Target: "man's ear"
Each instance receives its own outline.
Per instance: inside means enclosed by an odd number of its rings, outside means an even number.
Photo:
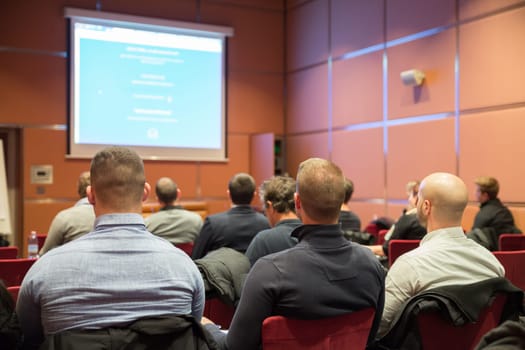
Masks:
[[[95,194],[93,189],[91,185],[88,185],[86,189],[86,193],[88,200],[90,204],[95,205]]]
[[[295,208],[296,210],[300,210],[301,208],[301,203],[299,194],[296,191],[294,194],[294,198]]]
[[[182,193],[180,189],[181,188],[177,188],[177,195],[176,199],[179,200],[180,200],[181,196],[181,192]]]
[[[149,183],[147,182],[145,182],[143,194],[142,198],[142,202],[145,202],[148,198],[151,191],[151,187]]]

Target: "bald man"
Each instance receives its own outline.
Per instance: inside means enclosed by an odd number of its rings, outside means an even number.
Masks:
[[[201,230],[203,223],[201,216],[199,214],[186,210],[177,203],[181,195],[181,190],[171,178],[167,177],[162,177],[157,181],[155,190],[157,199],[161,206],[160,211],[151,215],[145,219],[146,228],[152,233],[169,241],[174,245],[182,243],[193,242]]]
[[[401,309],[405,301],[423,291],[447,285],[465,285],[496,277],[504,277],[504,269],[492,253],[480,245],[466,237],[461,226],[461,219],[468,200],[468,193],[465,183],[457,176],[447,173],[435,173],[428,176],[421,182],[417,202],[417,215],[420,222],[427,230],[426,236],[422,239],[419,247],[399,257],[388,272],[386,280],[386,288],[385,305],[379,332],[380,336],[384,335],[389,329],[393,320]]]

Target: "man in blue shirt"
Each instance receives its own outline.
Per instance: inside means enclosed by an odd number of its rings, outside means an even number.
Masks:
[[[47,335],[74,329],[98,329],[113,326],[125,326],[138,319],[163,315],[179,315],[190,314],[198,320],[202,317],[204,302],[204,288],[200,273],[189,257],[166,240],[155,236],[147,231],[142,216],[142,201],[148,197],[150,187],[145,178],[143,162],[135,152],[123,147],[111,147],[97,153],[91,163],[91,185],[87,190],[87,197],[94,208],[96,217],[94,230],[78,239],[50,251],[36,262],[28,272],[22,284],[17,305],[17,311],[25,337],[25,348],[37,347]]]

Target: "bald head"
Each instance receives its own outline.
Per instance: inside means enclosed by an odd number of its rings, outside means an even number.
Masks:
[[[465,183],[458,177],[449,173],[434,173],[424,178],[420,185],[417,204],[417,209],[418,217],[422,225],[427,226],[428,232],[445,227],[461,226],[461,222],[464,210],[468,201],[468,192]]]
[[[156,195],[159,201],[165,205],[169,205],[175,202],[178,197],[178,187],[176,183],[172,179],[168,177],[162,177],[157,181],[155,189]]]

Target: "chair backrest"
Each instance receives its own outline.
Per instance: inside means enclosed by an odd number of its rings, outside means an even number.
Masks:
[[[212,320],[223,329],[229,329],[235,311],[234,307],[223,302],[218,298],[211,298],[205,300],[205,308],[203,314],[206,317]]]
[[[506,251],[525,250],[525,234],[505,234],[505,233],[500,235],[498,239],[498,243],[499,251]]]
[[[365,349],[370,331],[373,322],[375,311],[372,307],[359,311],[334,317],[312,320],[304,320],[292,319],[281,316],[272,316],[267,318],[263,321],[262,332],[262,340],[263,350],[328,350]]]
[[[392,265],[398,257],[405,253],[418,247],[421,240],[390,240],[389,243],[388,257],[389,259],[389,266],[393,266]]]
[[[18,254],[18,247],[14,246],[9,246],[7,247],[0,247],[0,259],[16,259]]]
[[[47,237],[47,234],[37,234],[38,243],[39,251],[43,246]]]
[[[182,250],[188,255],[191,257],[194,244],[193,242],[188,242],[186,243],[181,243],[175,244],[176,247]]]
[[[5,259],[0,261],[0,279],[3,280],[6,287],[15,286],[21,285],[23,279],[25,275],[36,259]]]
[[[474,349],[484,334],[499,325],[503,307],[507,298],[505,294],[497,294],[491,305],[486,307],[480,314],[478,321],[474,323],[468,323],[462,326],[454,326],[449,320],[445,319],[441,312],[423,312],[418,315],[417,319],[422,345],[422,349],[429,350],[455,349],[468,350]]]
[[[7,289],[11,296],[16,306],[16,304],[20,288],[20,286],[9,286],[11,287],[7,287]]]
[[[378,234],[378,239],[376,244],[381,245],[383,245],[385,241],[385,237],[388,232],[388,230],[384,229],[382,230],[380,230]]]
[[[525,274],[523,268],[525,265],[525,250],[521,250],[517,251],[497,251],[493,252],[496,258],[498,259],[505,269],[505,277],[513,284],[519,288],[525,291]]]

